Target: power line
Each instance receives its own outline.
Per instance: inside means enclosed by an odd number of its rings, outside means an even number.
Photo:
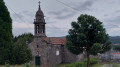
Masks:
[[[69,30],[69,28],[62,28],[52,27],[50,28],[57,29],[64,29]],[[48,29],[50,29],[49,27]]]
[[[62,2],[58,0],[55,0],[58,2],[70,8],[72,8],[72,9],[77,11],[83,13],[83,12],[77,9],[70,6],[69,5]]]
[[[19,15],[10,7],[6,4],[7,7],[17,16],[21,21],[25,23],[25,21],[20,18],[22,17],[19,17]],[[70,29],[68,28],[53,28],[56,29]],[[32,27],[30,26],[26,24],[27,26]]]
[[[32,26],[29,26],[29,25],[25,23],[25,21],[21,19],[17,13],[9,6],[5,3],[6,5],[17,17],[28,26],[30,27]],[[1,1],[0,3],[2,3]]]

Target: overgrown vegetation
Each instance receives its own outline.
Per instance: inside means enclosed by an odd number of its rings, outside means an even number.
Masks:
[[[0,65],[0,67],[37,67],[34,65],[28,65],[28,66],[24,64],[20,65],[10,65],[6,64],[4,65]]]
[[[115,67],[120,67],[120,64],[118,63],[101,63],[99,64],[95,64],[91,67],[112,67],[110,66]],[[26,67],[26,65],[24,64],[22,65],[10,65],[10,67]],[[61,64],[53,67],[64,67],[69,64]],[[0,65],[0,67],[7,67],[9,65],[7,64],[5,65]],[[37,66],[31,65],[27,66],[30,67],[35,67]],[[70,65],[69,67],[71,67]],[[85,65],[84,67],[86,67]],[[79,64],[79,63],[78,62],[78,64]],[[78,65],[78,67],[79,67],[79,66]]]
[[[29,44],[33,39],[33,35],[29,33],[27,34],[23,34],[17,37],[14,37],[13,39],[12,30],[12,20],[8,11],[7,6],[6,8],[5,4],[3,0],[0,0],[0,65],[4,65],[5,63],[16,64],[22,64],[28,62],[32,59],[32,56],[31,52],[26,43],[27,40]]]
[[[5,64],[5,62],[10,61],[11,57],[11,47],[13,43],[12,38],[13,37],[12,32],[12,20],[8,11],[7,6],[6,8],[5,4],[3,0],[0,0],[0,64]]]
[[[120,64],[118,63],[98,63],[91,66],[92,67],[120,67]],[[71,64],[61,64],[54,67],[65,67],[67,65],[67,67],[75,67],[71,65]],[[75,64],[80,65],[82,64],[80,63],[76,62],[78,63],[74,63],[73,65]],[[77,66],[80,67],[88,67],[86,66]]]
[[[32,55],[31,51],[28,47],[28,44],[33,41],[33,35],[30,33],[26,33],[24,34],[17,36],[19,37],[14,37],[13,42],[14,40],[13,50],[12,48],[12,52],[11,55],[12,53],[11,62],[9,63],[14,64],[23,64],[30,61],[32,59]]]
[[[66,64],[65,67],[87,67],[87,57],[86,60],[85,58],[83,62],[78,62],[70,64]],[[92,66],[98,63],[98,59],[92,58],[90,60],[91,67]]]

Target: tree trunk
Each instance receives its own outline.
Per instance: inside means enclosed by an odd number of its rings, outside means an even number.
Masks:
[[[87,66],[90,67],[90,60],[89,51],[87,51],[87,58],[88,62],[87,60]]]

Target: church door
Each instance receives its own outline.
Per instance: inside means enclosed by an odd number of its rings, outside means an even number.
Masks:
[[[40,66],[40,56],[36,56],[35,58],[35,62],[36,66]]]

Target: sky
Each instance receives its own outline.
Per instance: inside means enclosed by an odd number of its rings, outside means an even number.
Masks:
[[[73,21],[77,21],[77,18],[82,14],[86,14],[94,16],[98,19],[103,22],[104,28],[106,28],[106,32],[111,36],[120,36],[120,4],[120,0],[8,0],[4,0],[8,9],[10,12],[11,17],[13,21],[13,32],[14,36],[16,36],[20,35],[24,33],[29,33],[29,32],[34,34],[34,26],[33,22],[35,18],[35,14],[38,9],[38,3],[39,1],[41,2],[40,5],[43,12],[45,16],[46,26],[46,35],[49,37],[57,37],[66,36],[68,33],[68,31],[71,27],[71,22]]]

